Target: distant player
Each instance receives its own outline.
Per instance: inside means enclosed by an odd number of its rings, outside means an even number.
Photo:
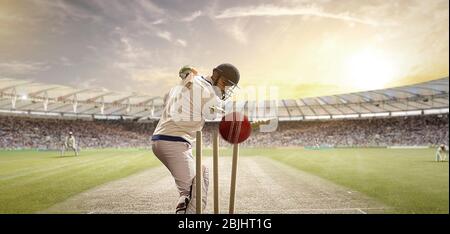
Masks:
[[[442,161],[446,161],[446,159],[448,152],[448,148],[443,144],[441,144],[438,148],[436,152],[436,161],[438,162]]]
[[[195,202],[189,202],[195,199],[195,173],[195,162],[192,153],[192,143],[195,142],[196,132],[202,130],[204,124],[206,119],[214,119],[217,114],[218,107],[223,106],[223,101],[230,97],[240,78],[238,70],[232,64],[222,64],[213,69],[213,75],[206,77],[195,75],[197,72],[190,67],[183,67],[179,73],[180,77],[183,81],[182,84],[171,89],[164,99],[165,106],[158,124],[152,136],[152,149],[157,158],[168,168],[174,179],[178,190],[179,196],[178,202],[176,208],[176,213],[195,213]],[[202,173],[203,177],[202,186],[202,210],[206,205],[206,196],[209,184],[208,169],[203,165]]]
[[[66,137],[64,142],[61,155],[64,156],[65,150],[68,149],[72,149],[75,153],[76,156],[78,156],[78,151],[76,143],[75,137],[74,137],[72,132],[69,132],[69,136]]]

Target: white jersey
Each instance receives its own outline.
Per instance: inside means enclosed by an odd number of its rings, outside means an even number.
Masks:
[[[438,147],[437,152],[435,152],[439,154],[448,152],[448,149],[445,145],[442,149],[442,147]]]
[[[191,143],[195,141],[196,131],[201,131],[204,125],[206,119],[214,120],[217,116],[217,114],[209,108],[214,107],[222,107],[223,104],[211,83],[210,77],[195,76],[187,82],[183,82],[182,84],[171,89],[164,99],[165,107],[158,124],[153,134],[154,135],[164,135],[181,137]]]
[[[76,142],[74,136],[72,136],[68,137],[70,136],[66,137],[65,144],[67,147],[74,147],[76,146]]]

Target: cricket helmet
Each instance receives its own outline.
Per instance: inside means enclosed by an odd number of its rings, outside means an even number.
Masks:
[[[224,100],[228,98],[234,93],[234,88],[238,88],[238,84],[240,79],[240,74],[238,69],[233,65],[228,63],[223,63],[225,64],[220,64],[220,65],[213,69],[213,71],[218,73],[220,76],[224,78],[226,82],[228,87],[222,95],[222,100]],[[214,85],[217,85],[218,80],[216,80],[215,82],[214,80]]]

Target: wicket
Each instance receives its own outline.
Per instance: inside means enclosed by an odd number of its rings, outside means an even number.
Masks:
[[[202,132],[197,130],[196,135],[196,213],[201,215],[202,211],[202,201],[201,197],[202,193],[202,186],[201,188],[202,182],[202,164],[201,166],[202,160]]]
[[[219,175],[218,170],[219,148],[219,135],[217,131],[214,131],[212,140],[213,146],[213,198],[214,214],[219,214],[219,180],[218,182]],[[200,215],[202,211],[201,207],[202,203],[201,185],[202,179],[201,165],[202,159],[202,132],[198,131],[196,134],[196,213]],[[237,164],[238,157],[239,151],[239,145],[234,143],[233,148],[232,168],[231,177],[230,194],[229,207],[229,213],[232,214],[234,213],[235,204],[236,186]]]

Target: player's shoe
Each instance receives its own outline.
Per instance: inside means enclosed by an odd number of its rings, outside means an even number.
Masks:
[[[190,200],[188,196],[187,196],[184,195],[179,198],[178,204],[176,208],[176,214],[186,214],[186,211]]]

